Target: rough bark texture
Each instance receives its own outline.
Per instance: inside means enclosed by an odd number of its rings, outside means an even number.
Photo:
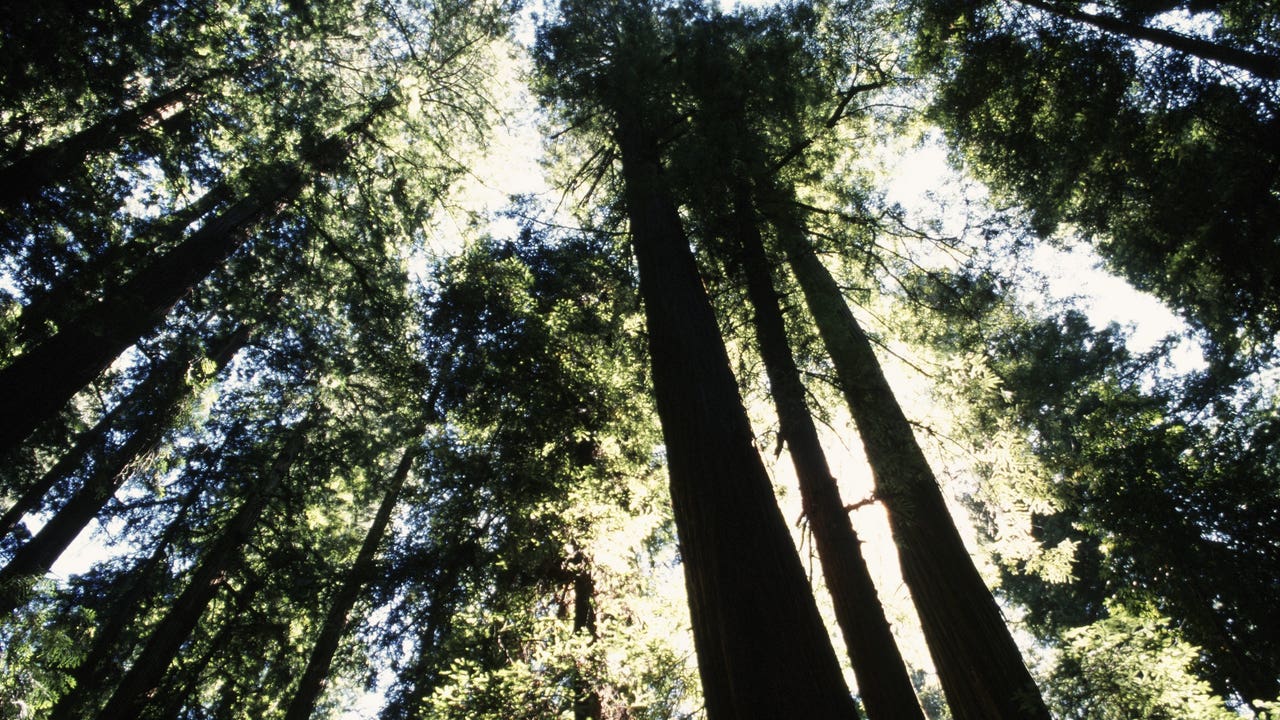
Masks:
[[[145,705],[151,701],[162,679],[181,647],[190,636],[207,607],[226,580],[243,547],[250,537],[272,495],[289,471],[302,449],[310,423],[305,422],[292,430],[285,445],[263,477],[252,485],[248,495],[222,532],[203,555],[183,591],[174,601],[163,619],[156,625],[142,651],[134,661],[107,703],[97,716],[98,720],[135,720]]]
[[[792,267],[834,366],[872,470],[877,496],[887,511],[904,578],[922,622],[925,637],[954,717],[958,720],[1048,720],[1049,715],[989,589],[985,585],[965,547],[945,503],[941,490],[877,361],[871,343],[854,318],[834,278],[810,248],[798,221],[776,205],[771,211]]]
[[[653,382],[665,443],[672,498],[707,711],[712,720],[773,717],[848,718],[857,716],[803,570],[758,453],[722,340],[676,209],[662,177],[657,148],[633,109],[621,107],[617,111],[616,139],[621,150],[625,198],[647,320]]]
[[[784,319],[748,189],[740,186],[735,192],[735,229],[759,346],[779,421],[781,434],[787,445],[796,471],[804,509],[853,668],[864,709],[870,720],[925,720],[861,551],[860,543],[839,494],[806,399],[804,386],[789,346]]]
[[[355,560],[346,574],[329,610],[294,696],[285,716],[285,720],[308,720],[324,688],[332,661],[341,639],[347,628],[350,613],[370,577],[377,551],[414,460],[414,447],[405,451],[384,495]]]
[[[1067,19],[1091,25],[1107,32],[1164,46],[1174,50],[1206,60],[1234,66],[1243,69],[1260,78],[1272,80],[1280,79],[1280,57],[1239,49],[1160,28],[1151,27],[1098,13],[1092,13],[1041,0],[1017,0],[1024,4]]]
[[[139,398],[136,407],[131,407],[128,414],[136,413],[132,434],[121,445],[98,458],[79,490],[41,529],[36,535],[16,552],[13,558],[0,572],[0,616],[6,615],[22,604],[27,584],[47,572],[56,560],[93,519],[130,475],[140,458],[145,458],[156,449],[185,399],[190,396],[192,389],[186,362],[156,370],[162,374],[152,392]],[[243,326],[224,339],[212,357],[218,373],[224,368],[249,339],[251,326]]]

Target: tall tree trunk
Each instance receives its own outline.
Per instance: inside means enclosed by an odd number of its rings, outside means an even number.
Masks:
[[[289,431],[289,438],[263,478],[252,484],[248,494],[235,514],[201,558],[186,587],[173,603],[164,617],[152,631],[146,645],[127,671],[106,705],[97,716],[98,720],[134,720],[154,695],[164,675],[217,592],[224,585],[244,546],[248,541],[273,493],[289,472],[301,451],[314,420],[313,416]]]
[[[574,590],[574,609],[573,628],[575,634],[584,634],[594,641],[597,637],[594,582],[589,569],[585,564],[573,574]],[[583,677],[581,671],[577,671],[573,679],[573,708],[575,720],[601,720],[602,712],[601,699],[598,690]]]
[[[145,131],[168,114],[179,108],[195,94],[197,86],[226,70],[161,93],[129,109],[102,119],[67,137],[45,146],[37,148],[0,169],[0,211],[17,212],[23,203],[32,199],[47,187],[62,183],[74,175],[92,154],[113,149],[129,138]]]
[[[203,675],[215,656],[226,648],[237,626],[236,619],[248,610],[262,583],[262,576],[256,576],[238,591],[228,614],[214,636],[208,641],[200,655],[184,666],[166,686],[162,693],[165,702],[151,709],[146,720],[180,720],[183,710],[190,702]]]
[[[393,104],[389,95],[341,132],[318,145],[298,162],[264,170],[254,190],[211,220],[190,237],[138,273],[52,337],[22,354],[0,372],[0,458],[18,445],[42,423],[53,417],[73,396],[104,370],[121,353],[159,325],[175,304],[198,283],[213,272],[244,243],[249,228],[290,201],[316,173],[331,169],[345,158],[360,131]]]
[[[734,194],[735,228],[761,356],[766,369],[782,435],[788,447],[797,475],[804,511],[813,534],[824,577],[833,600],[836,617],[846,643],[865,711],[871,720],[924,720],[924,716],[861,551],[861,545],[840,496],[806,400],[804,386],[789,346],[781,306],[772,278],[749,189],[739,182]]]
[[[1245,70],[1261,79],[1275,80],[1280,79],[1280,57],[1236,48],[1172,31],[1148,26],[1099,13],[1092,13],[1046,0],[1017,0],[1023,4],[1070,20],[1087,24],[1110,33],[1156,44],[1209,61],[1226,64]]]
[[[992,595],[973,564],[944,501],[943,494],[880,367],[871,344],[853,316],[837,283],[809,246],[801,224],[784,197],[767,207],[836,372],[845,398],[857,426],[873,476],[876,495],[887,510],[905,581],[921,619],[924,634],[954,718],[961,720],[1049,719],[1049,714]]]
[[[121,587],[117,584],[118,597],[98,613],[90,649],[72,673],[73,684],[70,690],[58,700],[49,713],[48,720],[78,720],[87,714],[84,707],[93,692],[101,687],[111,653],[119,651],[117,645],[123,632],[142,613],[142,606],[147,594],[155,586],[157,577],[178,534],[186,528],[189,512],[202,493],[200,485],[193,485],[184,498],[177,514],[165,529],[149,556],[129,572]]]
[[[309,720],[326,682],[334,654],[347,628],[349,615],[371,574],[377,551],[414,460],[416,448],[406,449],[384,495],[355,560],[346,574],[329,610],[294,696],[285,715],[285,720]]]
[[[41,529],[36,535],[16,552],[13,558],[0,572],[0,616],[4,616],[23,603],[29,583],[46,573],[71,543],[88,525],[130,475],[139,460],[151,454],[158,446],[185,398],[189,397],[192,391],[185,362],[158,369],[167,376],[158,379],[154,396],[139,398],[138,407],[131,407],[129,411],[143,413],[129,438],[113,451],[97,459],[80,489]],[[212,358],[219,373],[248,341],[252,328],[246,324],[226,338]]]
[[[656,140],[645,129],[637,107],[617,107],[615,138],[621,152],[624,192],[646,315],[655,396],[665,442],[672,499],[708,716],[713,720],[766,717],[846,718],[857,716],[795,548],[757,451],[719,330],[661,168]]]
[[[96,457],[98,462],[112,464],[112,460],[101,456],[107,450],[109,433],[121,431],[120,423],[141,417],[142,423],[126,429],[132,433],[145,432],[148,425],[157,424],[166,429],[185,398],[193,389],[186,381],[193,359],[190,353],[184,352],[174,357],[167,358],[162,365],[156,368],[122,401],[93,426],[78,437],[74,446],[60,457],[56,463],[35,483],[22,492],[17,501],[0,516],[0,537],[11,532],[25,515],[36,510],[47,493],[61,481],[69,478],[89,457]],[[216,366],[215,375],[223,369],[248,340],[251,327],[245,326],[223,339],[209,344],[216,349],[211,357]],[[124,458],[122,466],[131,463],[135,458]]]
[[[70,323],[94,302],[94,293],[110,285],[106,278],[125,276],[129,268],[142,262],[164,244],[177,241],[188,226],[204,217],[215,207],[231,199],[231,183],[224,181],[217,184],[191,203],[150,223],[130,242],[111,245],[87,260],[78,268],[70,271],[45,292],[33,292],[18,318],[14,336],[17,342],[24,345],[39,342],[64,325]]]

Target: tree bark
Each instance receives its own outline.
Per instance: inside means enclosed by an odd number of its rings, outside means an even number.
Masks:
[[[871,720],[924,720],[924,716],[860,549],[861,544],[842,501],[805,397],[805,389],[789,346],[783,315],[748,188],[740,182],[734,192],[734,222],[759,348],[768,378],[782,436],[788,447],[797,474],[804,512],[812,532],[826,583],[833,600],[836,617],[844,638],[865,712]]]
[[[264,170],[254,190],[211,220],[198,231],[103,298],[99,303],[47,340],[25,352],[0,372],[0,458],[18,445],[42,423],[53,417],[72,397],[103,371],[117,356],[161,323],[172,307],[197,284],[213,272],[245,242],[250,227],[288,203],[315,174],[334,168],[348,153],[360,131],[394,103],[389,96],[374,104],[370,111],[336,135],[317,145],[297,162]]]
[[[91,692],[101,686],[110,656],[127,626],[139,617],[146,594],[155,584],[157,575],[179,532],[185,529],[189,511],[201,495],[202,487],[194,484],[187,493],[175,518],[166,528],[147,559],[131,570],[123,583],[124,587],[113,588],[120,592],[118,598],[98,614],[99,621],[93,632],[91,648],[72,673],[73,683],[71,689],[59,699],[49,713],[48,720],[78,720],[88,714],[84,709]]]
[[[595,602],[595,585],[589,569],[580,555],[579,560],[585,565],[573,572],[574,594],[574,610],[573,627],[575,635],[584,634],[594,642],[597,636]],[[600,695],[596,688],[584,676],[579,669],[573,677],[573,710],[575,720],[602,720],[602,705]]]
[[[0,536],[10,534],[24,515],[36,510],[47,493],[61,481],[68,478],[91,456],[99,456],[106,450],[108,434],[118,428],[121,418],[144,417],[143,426],[156,422],[167,427],[183,399],[193,389],[184,381],[193,361],[185,352],[183,357],[170,357],[134,389],[128,398],[118,404],[91,428],[80,435],[73,446],[34,484],[26,489],[14,504],[0,518]],[[251,327],[245,326],[221,342],[210,343],[221,348],[211,357],[216,366],[215,374],[221,371],[247,341]],[[133,432],[145,431],[143,427],[134,427]],[[105,458],[99,458],[99,462],[112,462]],[[126,458],[126,464],[134,459]]]
[[[942,492],[882,371],[867,337],[855,320],[835,280],[809,246],[799,220],[781,202],[767,206],[822,339],[833,362],[845,398],[858,429],[874,479],[876,494],[887,510],[905,581],[921,619],[924,634],[954,717],[958,720],[1049,719],[1049,714],[992,595],[971,560],[943,498]]]
[[[1017,0],[1023,4],[1071,20],[1091,25],[1107,32],[1160,45],[1204,60],[1226,64],[1245,70],[1262,79],[1275,80],[1280,79],[1280,57],[1231,47],[1172,31],[1148,26],[1118,18],[1071,8],[1043,0]]]
[[[0,572],[0,617],[22,605],[29,583],[46,573],[57,559],[93,519],[130,475],[139,460],[151,454],[157,448],[184,400],[192,391],[186,363],[176,363],[156,370],[163,376],[158,377],[154,392],[140,397],[129,410],[142,415],[129,438],[115,450],[98,459],[81,487],[35,536],[18,550],[12,559]],[[215,374],[222,370],[249,339],[252,327],[245,324],[225,338],[212,358],[216,367]],[[114,428],[105,428],[104,434]]]
[[[202,556],[185,589],[175,600],[164,617],[155,627],[142,651],[132,664],[104,708],[97,715],[98,720],[134,720],[154,695],[164,675],[218,591],[223,586],[243,547],[247,543],[274,491],[280,485],[301,452],[314,417],[292,428],[285,445],[261,480],[252,484],[247,496],[220,536]]]
[[[621,152],[624,193],[646,314],[653,384],[666,447],[671,493],[708,716],[713,720],[768,717],[849,718],[857,716],[795,548],[775,500],[770,481],[757,452],[726,351],[675,206],[662,176],[656,140],[647,132],[635,107],[616,107],[615,139]]]
[[[369,578],[374,565],[377,551],[414,460],[416,447],[405,451],[384,495],[355,560],[346,574],[329,610],[294,696],[285,715],[285,720],[309,720],[326,682],[331,664],[339,643],[347,628],[350,613]]]
[[[134,107],[98,121],[80,131],[53,143],[35,149],[0,169],[0,211],[19,212],[23,203],[39,195],[45,188],[64,182],[74,174],[92,154],[113,149],[129,138],[144,131],[193,96],[200,80],[161,93]],[[220,73],[212,73],[206,80]]]

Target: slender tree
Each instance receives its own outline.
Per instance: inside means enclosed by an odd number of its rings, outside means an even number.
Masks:
[[[834,601],[835,613],[847,647],[864,708],[869,718],[915,718],[923,720],[924,716],[861,551],[861,543],[854,530],[832,474],[805,397],[806,392],[788,342],[783,316],[771,274],[749,188],[739,181],[735,194],[735,233],[752,310],[757,342],[767,373],[782,437],[787,444],[797,474],[805,515],[811,528],[825,579]]]
[[[203,553],[198,564],[192,571],[186,587],[152,631],[146,644],[125,673],[108,702],[96,716],[100,720],[123,720],[135,718],[144,705],[152,701],[152,696],[176,655],[227,578],[227,571],[237,560],[242,547],[250,538],[264,510],[287,475],[308,439],[308,434],[317,419],[313,416],[289,430],[282,449],[262,476],[253,483],[243,502],[224,527],[221,534]]]
[[[1088,12],[1070,4],[1040,0],[1017,0],[1023,4],[1066,19],[1090,25],[1105,31],[1137,40],[1155,43],[1192,56],[1241,68],[1260,78],[1280,81],[1280,57],[1263,53],[1240,49],[1177,32],[1148,26],[1099,12]]]
[[[58,412],[69,399],[102,371],[116,357],[161,322],[175,303],[222,263],[245,242],[252,225],[272,213],[302,190],[314,174],[333,169],[342,162],[363,129],[396,103],[390,96],[375,102],[367,112],[336,135],[316,144],[299,162],[263,170],[254,191],[205,224],[198,231],[138,273],[74,322],[14,360],[0,372],[0,401],[5,409],[0,416],[0,452],[5,452],[23,441],[35,428]]]
[[[332,660],[348,624],[349,615],[372,572],[377,551],[409,474],[415,457],[415,447],[405,450],[395,471],[387,485],[386,491],[354,561],[343,578],[318,635],[295,694],[285,714],[286,720],[308,720],[323,690]]]
[[[886,507],[905,582],[920,617],[925,636],[953,715],[958,719],[1001,718],[1048,718],[1048,713],[990,590],[981,578],[948,510],[942,492],[882,371],[869,340],[853,316],[836,281],[810,247],[792,206],[775,194],[760,205],[772,221],[837,374],[839,384],[859,432],[874,479],[876,496]]]
[[[7,614],[22,603],[28,582],[43,575],[100,511],[111,497],[129,477],[135,464],[155,451],[183,402],[190,394],[193,375],[185,362],[158,369],[160,375],[153,390],[155,394],[144,395],[140,407],[131,409],[141,417],[134,418],[130,436],[118,446],[106,450],[97,458],[73,497],[51,517],[34,537],[22,546],[0,572],[0,614]],[[210,358],[214,364],[213,376],[225,368],[249,339],[253,326],[245,324],[219,340]]]

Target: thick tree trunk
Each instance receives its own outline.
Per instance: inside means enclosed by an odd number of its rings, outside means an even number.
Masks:
[[[162,93],[134,107],[98,121],[76,133],[49,145],[37,148],[13,162],[0,168],[0,211],[17,212],[23,203],[32,199],[47,187],[62,183],[72,176],[92,154],[113,149],[129,138],[143,132],[179,107],[194,95],[199,84],[211,78],[207,77],[192,84],[186,84]]]
[[[41,529],[36,535],[16,552],[13,558],[0,572],[0,616],[6,615],[22,603],[29,583],[46,573],[56,560],[93,519],[130,475],[137,462],[155,450],[183,402],[192,393],[186,362],[156,370],[165,375],[158,378],[154,392],[140,398],[127,414],[140,413],[132,433],[123,444],[98,459],[80,489]],[[249,339],[252,327],[245,325],[224,339],[212,357],[218,373],[224,368]]]
[[[1273,80],[1280,79],[1280,57],[1239,49],[1164,29],[1151,27],[1103,14],[1086,12],[1080,9],[1042,0],[1017,0],[1023,4],[1071,20],[1091,25],[1107,32],[1156,44],[1209,61],[1226,64],[1245,70],[1259,78]]]
[[[0,458],[4,456],[58,411],[122,352],[160,324],[171,309],[192,287],[209,275],[245,242],[247,229],[291,200],[314,174],[335,167],[347,155],[360,131],[394,104],[390,96],[378,102],[365,115],[313,149],[301,161],[262,172],[255,190],[208,222],[201,229],[106,296],[98,304],[45,341],[22,354],[0,372]]]
[[[34,484],[25,490],[15,503],[0,518],[0,537],[11,532],[25,515],[36,510],[47,493],[61,481],[68,478],[91,456],[98,458],[98,462],[112,463],[112,459],[100,457],[106,451],[108,434],[120,430],[121,421],[132,422],[137,418],[143,418],[142,423],[131,428],[133,433],[146,432],[147,426],[157,423],[166,428],[191,388],[185,381],[193,359],[185,355],[167,359],[133,390],[128,398],[119,403],[91,428],[80,435],[75,444]],[[215,374],[221,371],[247,341],[252,328],[245,326],[220,342],[216,341],[210,345],[218,348],[211,357],[216,366]],[[135,458],[125,458],[126,465]]]
[[[722,340],[677,212],[661,172],[656,142],[647,133],[635,108],[618,107],[616,138],[621,154],[625,197],[647,321],[653,382],[665,442],[672,499],[708,716],[713,720],[770,717],[847,718],[857,716],[801,564],[760,459]]]
[[[71,270],[46,292],[34,293],[19,315],[14,335],[16,340],[23,345],[39,342],[64,325],[74,322],[75,318],[94,302],[94,293],[112,285],[107,278],[127,276],[129,268],[140,264],[160,247],[178,241],[188,226],[204,217],[217,206],[231,199],[231,184],[225,181],[217,184],[191,203],[151,223],[132,242],[112,245],[87,260],[77,269]]]
[[[21,443],[31,432],[54,415],[78,392],[102,372],[117,356],[161,323],[170,310],[192,287],[209,275],[245,241],[248,228],[275,211],[300,190],[306,179],[300,168],[290,167],[269,175],[255,193],[239,201],[131,279],[49,339],[26,351],[0,373],[0,455]]]
[[[999,608],[970,558],[943,498],[942,492],[880,367],[871,344],[850,311],[835,280],[809,246],[799,221],[781,203],[767,206],[822,339],[833,362],[844,395],[858,429],[873,475],[877,496],[887,510],[904,577],[922,622],[924,634],[954,717],[958,720],[1048,720],[1049,714],[1009,632]]]
[[[735,191],[735,228],[760,350],[780,424],[780,432],[789,449],[797,475],[804,511],[811,528],[826,583],[832,596],[836,617],[847,647],[866,715],[873,720],[925,720],[861,551],[860,543],[841,499],[805,397],[805,389],[788,343],[784,319],[748,189],[740,185]]]
[[[349,615],[355,603],[370,577],[377,551],[415,457],[415,447],[405,451],[385,493],[354,562],[346,574],[329,610],[294,696],[285,715],[285,720],[309,720],[326,682],[333,657],[347,628]]]
[[[290,431],[290,436],[263,478],[252,485],[247,496],[222,533],[202,556],[185,589],[174,601],[163,619],[156,625],[143,649],[127,671],[106,705],[97,715],[98,720],[134,720],[154,695],[164,675],[216,594],[224,584],[242,549],[249,539],[272,495],[288,473],[301,451],[312,423],[305,421]]]
[[[131,570],[124,582],[124,587],[117,587],[118,597],[98,614],[90,649],[73,672],[73,685],[67,694],[63,695],[49,712],[48,720],[79,720],[87,715],[84,707],[93,693],[101,688],[104,675],[111,669],[106,666],[113,652],[118,652],[117,645],[124,631],[140,614],[145,597],[155,585],[157,576],[179,532],[185,530],[190,510],[201,495],[202,488],[194,484],[184,498],[178,512],[166,528],[147,559]]]

